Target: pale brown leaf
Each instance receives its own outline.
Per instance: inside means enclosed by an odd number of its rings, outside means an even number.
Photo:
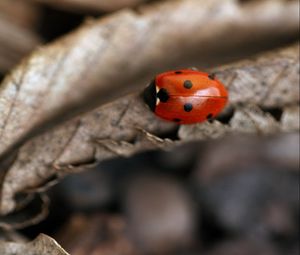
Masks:
[[[25,227],[37,224],[46,218],[48,214],[49,201],[48,197],[44,194],[39,194],[36,189],[34,194],[28,190],[25,194],[20,194],[15,198],[17,202],[17,206],[14,212],[10,214],[6,215],[0,216],[0,228],[3,229],[8,230],[25,228]]]
[[[146,2],[146,0],[108,0],[110,1],[104,0],[31,0],[31,1],[48,4],[54,7],[59,8],[70,10],[79,11],[83,10],[86,11],[88,10],[93,11],[112,11],[127,7],[131,7],[141,3]]]
[[[55,240],[48,236],[43,234],[40,234],[37,238],[32,241],[28,243],[22,243],[8,242],[0,241],[0,254],[3,255],[58,255],[68,255],[68,253],[61,248],[61,247]]]
[[[2,15],[0,11],[0,72],[3,72],[7,71],[16,65],[23,57],[27,55],[35,48],[41,43],[41,39],[34,33],[29,29],[23,26],[17,22],[12,22],[12,17],[8,15]],[[1,105],[0,107],[0,117],[1,115]],[[0,124],[1,126],[1,119]]]
[[[28,29],[34,30],[40,17],[40,11],[39,7],[35,4],[27,1],[21,0],[1,0],[0,3],[0,15],[4,18],[17,25]]]
[[[177,144],[189,141],[217,138],[229,133],[238,133],[267,134],[299,130],[299,79],[298,69],[299,65],[299,49],[298,44],[285,49],[267,53],[259,57],[229,65],[216,70],[217,75],[228,88],[230,97],[228,108],[218,120],[195,125],[181,126],[177,132],[178,140],[164,139],[159,137],[171,131],[176,132],[176,124],[168,123],[157,118],[144,104],[139,93],[134,94],[124,97],[76,118],[53,130],[33,139],[21,148],[16,159],[5,176],[2,189],[1,212],[4,214],[13,211],[17,203],[14,199],[15,194],[25,191],[29,188],[34,189],[45,183],[49,178],[62,175],[68,172],[74,172],[85,169],[103,160],[119,156],[129,156],[135,153],[151,149],[167,149]],[[281,118],[277,119],[271,114],[274,107],[283,112]],[[287,73],[278,79],[279,75],[283,70]],[[253,96],[252,104],[249,94]],[[289,92],[283,95],[283,90]],[[254,89],[258,93],[252,94]]]
[[[242,4],[238,1],[232,0],[219,1],[191,0],[177,0],[158,3],[143,9],[138,13],[128,10],[121,11],[105,18],[88,21],[79,29],[57,41],[39,49],[29,58],[25,60],[8,76],[0,87],[0,161],[4,159],[30,138],[57,124],[85,110],[99,106],[127,93],[145,85],[145,80],[165,69],[182,66],[189,66],[196,62],[199,66],[220,62],[220,56],[226,55],[228,60],[240,55],[247,55],[255,49],[249,45],[257,45],[256,51],[265,47],[264,45],[274,46],[286,38],[294,37],[298,30],[298,1],[255,1],[249,4]],[[247,94],[248,100],[253,96]],[[233,97],[239,96],[238,92]]]

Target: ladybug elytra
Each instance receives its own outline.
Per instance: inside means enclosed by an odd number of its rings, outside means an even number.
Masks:
[[[180,70],[176,71],[170,71],[157,75],[147,88],[144,91],[143,96],[146,103],[155,114],[164,120],[171,121],[181,124],[189,124],[206,121],[215,117],[220,113],[227,103],[228,98],[228,94],[223,84],[212,75],[206,73],[193,70]]]

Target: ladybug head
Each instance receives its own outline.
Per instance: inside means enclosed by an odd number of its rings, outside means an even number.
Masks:
[[[156,106],[156,96],[157,98],[156,87],[155,80],[153,80],[145,89],[143,93],[143,98],[145,102],[149,107],[152,111],[154,111]]]

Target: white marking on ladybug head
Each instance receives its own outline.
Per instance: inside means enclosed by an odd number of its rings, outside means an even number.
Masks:
[[[158,96],[156,96],[156,107],[160,102],[160,98],[159,100]],[[156,88],[156,95],[159,91],[160,89],[157,85]]]

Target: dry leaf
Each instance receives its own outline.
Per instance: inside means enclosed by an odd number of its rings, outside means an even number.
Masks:
[[[21,0],[1,0],[0,3],[0,15],[6,19],[8,19],[10,22],[22,27],[34,30],[40,17],[39,8],[36,4],[31,3],[27,1]]]
[[[229,132],[239,132],[261,134],[267,134],[285,131],[299,130],[299,117],[296,113],[299,106],[299,76],[298,72],[299,64],[299,48],[297,44],[286,49],[265,54],[251,60],[239,62],[216,70],[218,76],[229,89],[230,101],[228,109],[232,109],[233,115],[228,117],[220,116],[223,123],[217,120],[200,124],[181,126],[178,132],[179,140],[163,139],[156,137],[177,129],[175,124],[165,122],[159,119],[146,107],[138,93],[130,95],[78,117],[53,130],[33,139],[21,148],[16,159],[5,176],[2,189],[1,212],[3,214],[13,211],[16,205],[14,198],[17,193],[22,192],[29,188],[37,188],[50,178],[69,172],[73,172],[84,169],[106,159],[119,156],[129,156],[134,153],[149,149],[160,148],[166,149],[179,143],[199,139],[208,139],[220,137]],[[271,113],[274,106],[282,111],[281,119],[275,119]],[[253,100],[256,104],[251,103],[249,93],[253,96]],[[283,95],[283,90],[288,92]],[[254,90],[258,92],[253,95]],[[267,79],[264,73],[268,74]],[[284,69],[285,75],[282,75]]]
[[[3,241],[10,242],[24,242],[28,240],[28,239],[21,234],[14,230],[12,230],[0,229],[0,242],[5,242]]]
[[[281,119],[282,124],[282,128],[284,131],[295,130],[299,130],[299,126],[300,120],[299,121],[300,115],[300,110],[299,105],[294,106],[286,107]]]
[[[77,11],[81,10],[102,11],[112,11],[120,9],[125,7],[136,6],[136,5],[147,1],[145,0],[108,0],[110,1],[104,0],[31,0],[31,1],[48,4],[52,6],[57,8],[61,8],[69,10],[73,10]]]
[[[0,241],[0,254],[3,255],[68,255],[68,253],[61,248],[61,246],[53,239],[46,235],[42,234],[40,234],[36,239],[28,243],[20,243],[8,242]]]
[[[47,46],[40,48],[29,58],[24,61],[4,81],[0,88],[0,161],[5,159],[28,139],[85,110],[104,104],[137,88],[145,85],[144,80],[155,74],[172,67],[189,66],[197,62],[201,67],[209,62],[220,61],[220,56],[229,55],[233,57],[239,54],[234,49],[238,48],[244,55],[254,51],[248,45],[258,45],[255,50],[263,49],[266,45],[273,46],[284,38],[292,38],[297,34],[299,17],[298,13],[299,1],[255,1],[248,4],[242,4],[238,1],[232,0],[224,0],[221,5],[219,0],[177,0],[158,3],[141,10],[137,13],[129,10],[124,10],[102,19],[88,21],[78,30]],[[239,97],[239,90],[235,95]],[[248,94],[248,100],[252,97]]]
[[[11,20],[0,13],[0,72],[8,71],[11,68],[17,64],[20,60],[22,58],[28,54],[36,47],[41,43],[41,41],[36,34],[35,34],[30,30],[21,26],[15,22],[11,22]],[[1,115],[1,106],[0,107],[0,117]],[[0,125],[2,124],[0,119]]]
[[[16,210],[12,213],[4,216],[0,216],[0,228],[7,230],[18,229],[25,228],[25,227],[37,224],[46,218],[48,214],[49,201],[48,197],[44,194],[34,193],[19,194],[15,199],[17,200],[17,206]]]

